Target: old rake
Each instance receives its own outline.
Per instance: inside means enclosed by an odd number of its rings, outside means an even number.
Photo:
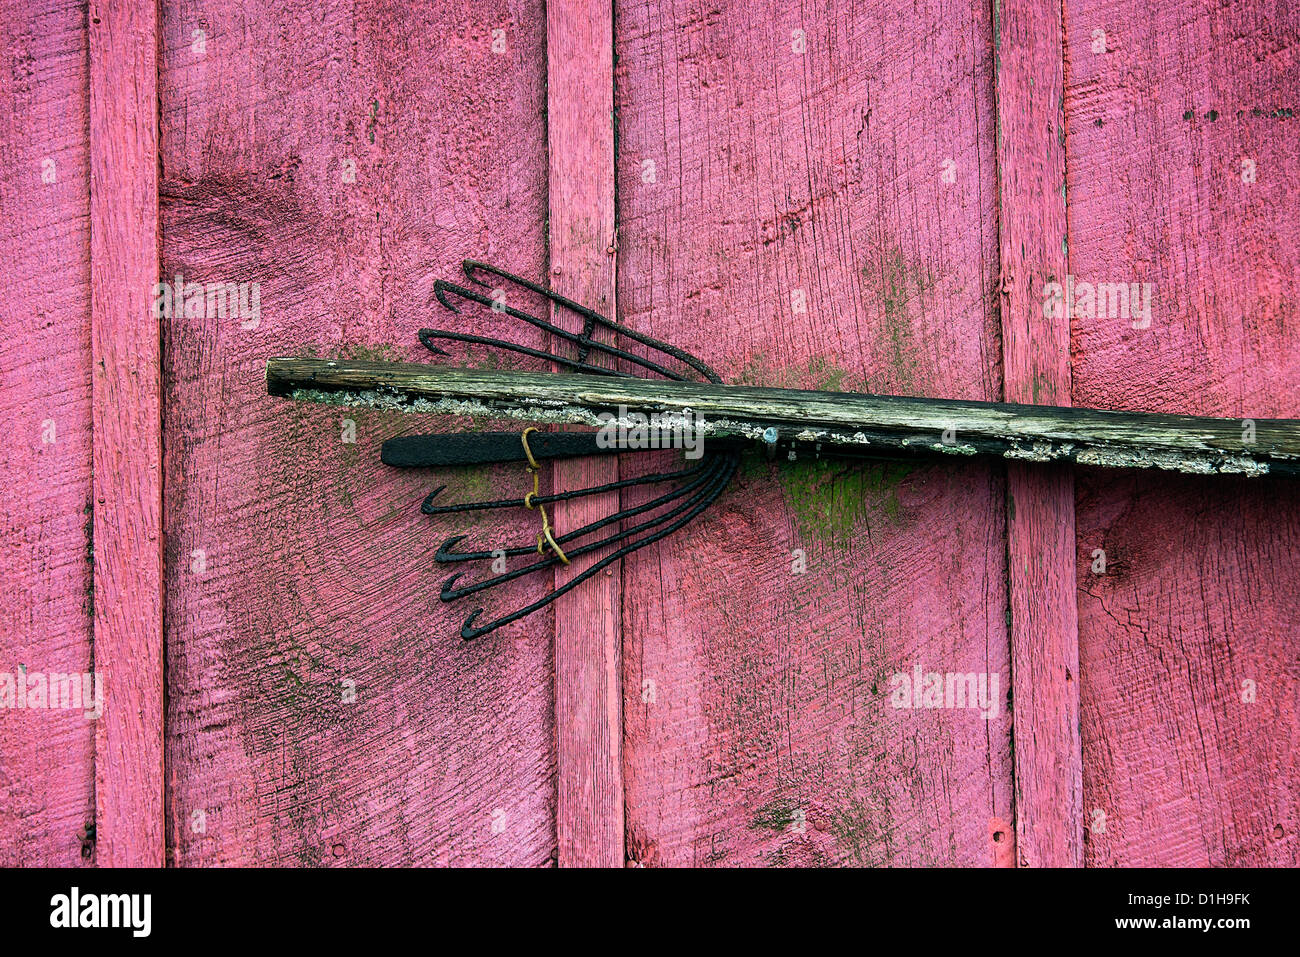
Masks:
[[[595,554],[599,559],[536,601],[482,625],[480,607],[466,618],[460,633],[468,641],[537,611],[618,560],[685,527],[723,494],[745,454],[754,452],[775,460],[912,458],[941,455],[981,455],[1028,462],[1066,461],[1099,466],[1166,469],[1203,475],[1300,476],[1300,422],[1293,420],[1233,419],[724,385],[714,369],[686,351],[633,330],[543,287],[479,261],[462,264],[468,285],[437,281],[434,294],[444,308],[459,314],[458,302],[475,302],[548,333],[557,343],[556,352],[491,337],[438,329],[420,329],[419,340],[434,355],[447,356],[443,343],[459,342],[522,355],[572,371],[568,374],[473,370],[432,365],[272,357],[267,364],[268,393],[293,399],[412,412],[464,414],[597,426],[600,431],[479,433],[402,436],[383,443],[381,461],[396,467],[434,467],[524,462],[534,487],[522,497],[460,504],[434,504],[446,486],[435,487],[420,507],[428,515],[520,508],[536,512],[541,522],[536,542],[491,550],[456,551],[467,536],[457,535],[444,542],[435,555],[437,563],[494,563],[497,559],[531,557],[526,564],[462,585],[460,571],[445,582],[440,597],[447,603]],[[541,461],[664,447],[685,448],[699,460],[680,468],[586,488],[540,494]],[[661,484],[667,490],[646,502],[563,533],[552,526],[546,506],[587,496]],[[582,320],[576,333],[506,302],[496,284],[516,287]]]

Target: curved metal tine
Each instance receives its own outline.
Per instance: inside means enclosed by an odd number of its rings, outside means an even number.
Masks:
[[[446,298],[445,293],[450,291],[461,297],[495,309],[581,347],[586,346],[625,360],[670,379],[681,381],[685,376],[667,369],[653,361],[610,345],[597,342],[589,337],[569,331],[510,306],[501,304],[470,289],[442,280],[437,280],[434,285],[435,296],[442,305],[454,312],[460,313]],[[576,360],[568,360],[566,364],[583,368],[585,372],[593,369],[605,374],[626,377],[630,375]],[[479,337],[481,343],[520,352],[528,352],[527,348],[506,341]],[[464,334],[451,334],[435,330],[426,330],[440,338],[458,339]],[[533,350],[536,354],[559,361],[564,361],[560,356]],[[426,341],[422,334],[421,341]]]
[[[711,459],[694,480],[642,505],[618,511],[558,537],[556,541],[561,544],[577,540],[603,527],[660,507],[691,492],[714,477],[724,459]],[[447,550],[467,536],[462,535],[446,540],[435,555],[435,561],[440,563],[485,560],[497,557],[503,552],[507,557],[536,553],[535,545],[512,547],[504,550],[461,553],[451,552]],[[553,556],[544,562],[536,563],[516,573],[505,573],[510,579],[556,563]],[[613,541],[612,537],[594,546],[588,545],[567,553],[571,555],[584,554],[593,547],[600,547]]]
[[[706,363],[684,350],[646,335],[605,317],[591,309],[540,285],[496,267],[474,260],[465,260],[462,264],[462,269],[469,280],[485,288],[489,285],[473,275],[474,271],[482,271],[506,280],[544,297],[550,301],[583,317],[585,329],[587,324],[599,324],[619,335],[624,336],[672,357],[694,369],[710,381],[720,384],[721,378]],[[591,347],[602,348],[600,343],[592,342]]]
[[[700,502],[683,517],[643,538],[623,546],[540,599],[517,611],[482,626],[475,627],[474,622],[482,613],[483,609],[477,609],[468,616],[462,626],[461,635],[464,640],[472,640],[498,628],[524,617],[545,606],[614,562],[639,549],[660,540],[686,525],[707,508],[720,496],[735,473],[740,458],[734,453],[728,453],[728,468]]]
[[[617,377],[636,378],[632,374],[590,364],[504,340],[470,334],[424,328],[418,332],[421,343],[432,352],[438,355],[450,355],[430,343],[433,339],[442,339],[483,345],[530,356],[559,364],[588,373]]]
[[[728,472],[725,467],[709,477],[709,481],[705,488],[667,512],[599,541],[590,543],[568,551],[568,556],[572,559],[604,548],[663,524],[688,509],[715,488],[718,480]],[[442,601],[449,602],[473,593],[479,592],[557,564],[554,555],[528,566],[458,588],[452,586],[465,573],[461,572],[455,574],[445,582],[439,596]]]
[[[542,295],[554,304],[571,309],[583,317],[583,330],[581,334],[584,339],[590,340],[601,317],[596,313],[544,288],[498,268],[472,260],[463,260],[462,270],[468,280],[486,288],[488,284],[475,277],[473,273],[476,268],[500,277]],[[578,351],[578,360],[585,363],[591,351],[591,344],[583,344]]]
[[[688,468],[673,472],[654,473],[650,475],[622,480],[593,487],[533,497],[532,501],[537,504],[545,504],[614,491],[645,484],[655,484],[689,476],[704,468],[705,462]],[[526,507],[524,498],[481,502],[475,502],[444,506],[431,506],[433,499],[445,489],[445,484],[431,492],[420,506],[423,514],[434,515],[510,507]]]

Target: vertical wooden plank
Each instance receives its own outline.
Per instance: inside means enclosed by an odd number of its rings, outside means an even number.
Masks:
[[[626,779],[630,857],[641,863],[706,865],[913,864],[991,865],[1006,861],[1012,815],[1003,469],[946,463],[931,467],[756,464],[695,524],[624,561]],[[991,11],[987,5],[931,0],[914,5],[830,3],[797,9],[779,3],[692,2],[667,7],[621,2],[616,9],[620,269],[618,294],[624,322],[697,352],[729,381],[987,399],[1000,396],[1002,375],[994,294],[997,258]],[[988,720],[972,709],[893,707],[892,694],[915,670],[976,675],[999,681]]]
[[[615,250],[613,71],[613,6],[611,0],[564,0],[547,4],[548,109],[551,283],[554,289],[609,316],[615,315]],[[621,570],[615,565],[559,602],[555,619],[555,660],[557,771],[557,839],[559,866],[622,866],[624,862],[624,799],[622,765]],[[556,465],[553,475],[557,488],[578,488],[618,481],[618,462],[615,458],[599,457]],[[558,504],[555,515],[560,529],[577,527],[618,509],[619,495],[613,494]],[[600,557],[589,556],[556,573],[559,585]]]
[[[1078,634],[1075,565],[1074,479],[1072,469],[1014,464],[1008,466],[1008,598],[1010,606],[1016,783],[1016,847],[1018,863],[1030,866],[1079,866],[1082,860],[1081,759],[1078,725]],[[1044,290],[1048,283],[1063,283],[1067,273],[1063,45],[1060,6],[1023,0],[1005,0],[994,5],[996,47],[998,207],[1004,389],[1005,401],[1068,405],[1070,396],[1070,319],[1062,309],[1054,316],[1044,309]]]
[[[97,863],[109,866],[161,866],[164,860],[163,809],[162,457],[159,326],[151,308],[158,271],[157,155],[157,5],[124,0],[92,0],[90,7],[90,224],[94,450],[94,665],[105,681],[105,711],[96,726]]]
[[[545,15],[538,0],[493,0],[470,9],[456,2],[225,1],[163,4],[164,49],[161,75],[163,274],[197,283],[259,284],[260,309],[220,315],[201,308],[166,319],[167,450],[169,843],[179,864],[410,865],[414,864],[547,865],[555,851],[552,616],[540,613],[472,643],[458,634],[473,605],[441,603],[438,594],[453,570],[432,560],[440,543],[460,532],[489,547],[527,540],[526,520],[513,512],[484,520],[423,517],[418,506],[431,489],[445,484],[444,502],[491,498],[496,488],[521,489],[521,469],[395,470],[379,463],[379,444],[390,435],[471,424],[427,421],[376,412],[293,406],[264,396],[265,357],[286,354],[344,355],[427,361],[416,331],[429,325],[520,339],[520,323],[486,309],[445,312],[432,298],[436,279],[457,279],[462,258],[485,259],[527,276],[544,276],[546,232]],[[499,611],[531,595],[526,586],[493,597]]]
[[[1300,96],[1300,10],[1286,1],[1223,6],[1188,0],[1151,5],[1125,0],[1072,0],[1066,7],[1070,267],[1077,283],[1150,284],[1150,310],[1118,310],[1080,301],[1072,323],[1073,401],[1078,405],[1222,415],[1247,417],[1300,415],[1300,349],[1293,288],[1300,266],[1295,103]],[[1296,656],[1297,582],[1300,578],[1300,490],[1293,482],[1212,480],[1080,471],[1077,481],[1080,673],[1087,863],[1091,865],[1294,865],[1300,861],[1300,665]]]
[[[0,866],[68,866],[94,861],[94,719],[85,708],[18,707],[17,682],[58,675],[80,677],[91,671],[91,413],[86,28],[85,8],[58,2],[8,0],[0,5],[0,45],[5,59],[0,74],[0,245],[6,295],[0,298],[0,416],[11,427],[0,453]]]

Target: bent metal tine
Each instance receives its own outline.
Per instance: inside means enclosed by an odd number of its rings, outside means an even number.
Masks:
[[[635,364],[670,379],[682,381],[687,377],[672,371],[649,359],[593,339],[584,324],[584,333],[573,333],[514,307],[502,303],[469,289],[439,279],[434,286],[435,296],[443,306],[455,313],[460,311],[445,297],[448,291],[530,324],[559,338],[581,347],[579,358],[575,360],[507,341],[489,337],[427,329],[420,330],[421,343],[440,356],[447,353],[431,344],[435,338],[474,343],[553,361],[594,374],[603,374],[618,377],[636,377],[629,374],[585,363],[588,352],[593,349]],[[717,375],[703,363],[681,350],[625,328],[591,312],[592,322],[681,361],[708,377]],[[576,309],[569,300],[549,294],[547,298],[565,308]]]
[[[557,540],[561,544],[573,541],[605,526],[620,520],[663,505],[688,492],[706,479],[713,468],[714,462],[710,461],[703,466],[684,471],[687,476],[702,473],[693,482],[677,487],[671,492],[645,505],[632,510],[617,512],[559,536]],[[448,540],[442,545],[435,556],[435,560],[442,563],[471,560],[483,560],[497,556],[491,551],[452,553],[451,548],[468,536],[460,535]],[[506,555],[527,554],[534,550],[530,547],[504,549]],[[585,489],[570,494],[574,495],[591,491]],[[539,498],[535,498],[537,504],[548,504]],[[521,499],[519,507],[526,507]]]
[[[694,369],[710,382],[721,383],[722,379],[713,369],[697,357],[681,348],[661,341],[605,317],[591,309],[546,288],[496,267],[468,259],[462,265],[465,275],[472,281],[486,288],[488,284],[474,277],[474,271],[487,272],[544,297],[551,302],[579,315],[584,318],[584,331],[589,339],[593,326],[598,324],[619,335],[670,356]],[[591,340],[587,345],[591,348],[604,349],[603,344]],[[579,357],[585,359],[585,354]]]
[[[723,455],[711,455],[698,465],[542,496],[534,492],[522,498],[437,506],[431,504],[446,486],[435,488],[421,504],[422,513],[436,515],[514,507],[528,508],[646,485],[681,481],[676,487],[642,505],[625,508],[566,533],[553,535],[543,512],[543,530],[552,546],[548,555],[541,543],[488,551],[456,552],[452,550],[467,536],[453,536],[440,546],[434,558],[439,563],[476,561],[540,553],[543,557],[529,565],[459,588],[453,587],[463,573],[453,574],[439,594],[443,601],[452,601],[610,547],[625,554],[659,538],[648,536],[639,543],[633,537],[668,526],[679,529],[721,494],[739,462],[736,442],[719,441]],[[542,286],[478,261],[465,261],[462,271],[471,283],[486,290],[489,285],[484,277],[495,277],[544,298],[555,307],[572,312],[582,318],[582,331],[575,334],[549,321],[470,288],[440,280],[433,287],[438,302],[453,313],[461,312],[448,296],[454,296],[504,313],[576,347],[576,358],[488,336],[428,328],[419,330],[419,341],[433,354],[447,356],[440,343],[454,341],[483,346],[553,363],[567,369],[614,379],[637,379],[633,373],[596,365],[588,361],[593,351],[629,363],[641,372],[686,382],[690,370],[716,384],[722,380],[710,367],[688,352],[628,328]],[[478,441],[476,436],[451,449],[434,436],[393,440],[385,444],[383,460],[406,466],[457,460],[518,458],[508,451],[512,438],[498,433]],[[676,371],[656,360],[594,339],[598,327],[687,367],[687,372]],[[563,592],[554,590],[522,611],[477,628],[471,625],[477,613],[462,628],[463,638],[477,637],[550,603]],[[596,541],[568,548],[596,532],[668,506],[667,511]],[[581,454],[583,444],[566,441],[548,457],[557,457],[576,447]],[[538,464],[526,442],[520,444],[534,474]],[[590,568],[568,583],[565,592],[592,575]],[[688,513],[686,520],[672,521],[684,512]]]
[[[462,625],[461,638],[471,640],[523,617],[547,605],[616,561],[681,529],[711,505],[720,495],[734,475],[739,462],[739,456],[731,452],[727,457],[727,467],[707,496],[688,513],[667,527],[661,528],[644,538],[620,547],[542,598],[524,608],[482,626],[475,627],[474,623],[484,609],[475,609]]]
[[[422,502],[420,511],[431,516],[509,508],[540,509],[544,528],[535,545],[456,553],[466,535],[448,537],[433,556],[439,564],[536,555],[536,561],[457,588],[466,571],[452,574],[439,594],[447,603],[606,550],[591,566],[526,606],[480,625],[481,607],[461,625],[462,638],[474,639],[541,609],[624,556],[680,530],[717,500],[735,475],[743,451],[758,450],[772,459],[912,459],[922,456],[995,456],[1009,460],[1177,470],[1191,474],[1300,477],[1300,423],[1294,420],[1230,419],[935,399],[727,386],[709,366],[688,352],[628,328],[543,287],[495,267],[469,259],[462,268],[472,288],[438,280],[434,296],[448,311],[461,312],[448,296],[485,305],[553,336],[576,349],[576,358],[483,335],[421,328],[419,342],[434,355],[448,355],[438,344],[455,341],[508,351],[577,371],[566,373],[493,372],[408,364],[280,358],[267,360],[267,392],[296,399],[397,410],[500,416],[535,422],[602,423],[608,413],[622,424],[632,415],[672,415],[710,443],[701,463],[589,487],[538,494],[539,461],[629,450],[592,433],[537,433],[532,447],[521,433],[481,433],[398,437],[385,442],[381,460],[396,467],[474,466],[526,461],[534,489],[525,497],[434,506],[445,485],[438,485]],[[671,481],[675,485],[643,504],[616,510],[575,530],[551,530],[543,505]],[[578,334],[481,293],[491,277],[514,285],[582,318]],[[591,363],[592,352],[623,361],[660,380]],[[614,333],[626,349],[595,340],[597,328]],[[589,537],[612,527],[615,531],[593,541]],[[680,362],[689,372],[669,368],[668,361]],[[649,355],[628,351],[635,342]],[[691,372],[708,381],[690,381]]]
[[[445,356],[450,355],[433,344],[435,339],[463,342],[469,344],[478,344],[535,358],[541,359],[592,374],[626,378],[635,378],[632,374],[593,365],[541,350],[488,337],[425,328],[419,331],[419,339],[424,346],[436,355]]]
[[[576,540],[607,526],[663,506],[689,493],[716,477],[722,469],[724,460],[720,457],[711,460],[701,475],[693,481],[638,507],[623,510],[612,514],[558,537],[558,542],[563,545]],[[442,545],[435,556],[435,561],[442,563],[471,560],[485,560],[496,557],[492,552],[454,553],[449,549],[467,536],[455,536]],[[580,556],[615,542],[620,538],[641,530],[644,526],[638,526],[596,543],[580,547],[569,552],[572,556]],[[530,547],[518,547],[504,550],[507,556],[533,553],[537,549]],[[519,577],[528,571],[540,569],[543,564],[537,564],[517,573],[505,573],[511,578]],[[671,512],[664,516],[657,516],[656,522],[677,512]]]
[[[522,320],[565,341],[578,345],[580,349],[578,360],[568,360],[551,353],[542,353],[536,357],[547,356],[553,361],[564,361],[567,365],[588,371],[594,369],[620,377],[635,377],[630,373],[616,372],[607,368],[586,363],[587,352],[594,347],[626,359],[667,378],[680,380],[685,378],[653,362],[612,347],[605,347],[595,341],[584,329],[584,333],[573,333],[514,307],[505,305],[467,288],[439,280],[435,285],[435,294],[441,304],[454,312],[460,313],[446,298],[446,293],[450,291],[463,298],[492,308],[496,311]],[[432,332],[434,337],[478,342],[498,348],[532,355],[539,352],[508,341],[483,337],[424,330],[420,339],[429,347],[424,332]]]
[[[548,504],[643,485],[667,481],[692,475],[703,467],[702,463],[690,468],[627,479],[588,488],[532,497],[532,501],[537,504]],[[430,492],[421,507],[423,513],[429,515],[447,514],[467,511],[513,507],[525,507],[524,498],[481,502],[474,502],[443,506],[435,506],[431,504],[434,498],[447,488],[443,485]]]

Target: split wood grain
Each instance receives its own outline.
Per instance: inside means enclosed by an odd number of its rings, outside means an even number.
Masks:
[[[906,451],[954,456],[995,455],[1014,461],[1047,462],[1068,461],[1086,465],[1169,469],[1197,474],[1293,475],[1300,460],[1300,420],[1251,418],[1248,430],[1240,419],[1147,413],[1117,412],[1078,408],[710,384],[582,375],[474,370],[416,364],[278,357],[266,361],[266,383],[269,394],[296,399],[401,411],[488,415],[529,421],[604,424],[601,415],[694,413],[706,434],[741,435],[757,439],[771,426],[780,438],[869,450]]]

